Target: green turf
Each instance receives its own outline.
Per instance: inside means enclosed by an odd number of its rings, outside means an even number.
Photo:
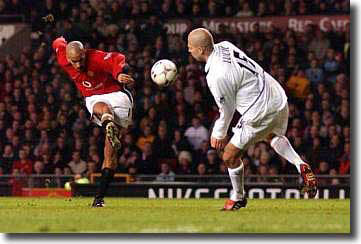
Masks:
[[[350,233],[350,200],[334,200],[258,199],[250,199],[247,208],[232,212],[223,212],[218,210],[223,204],[224,200],[206,199],[150,199],[128,198],[106,198],[106,208],[90,208],[91,198],[75,198],[71,199],[53,198],[0,198],[0,232],[11,233],[36,232],[97,232],[130,233],[252,233]]]

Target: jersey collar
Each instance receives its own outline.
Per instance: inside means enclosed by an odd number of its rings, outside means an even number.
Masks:
[[[208,58],[208,59],[205,66],[205,71],[207,75],[209,71],[209,70],[212,60],[212,59],[215,54],[215,47],[214,47],[212,52]]]

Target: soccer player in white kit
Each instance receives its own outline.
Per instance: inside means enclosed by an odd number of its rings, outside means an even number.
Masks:
[[[277,81],[260,66],[234,45],[227,41],[214,44],[212,35],[207,29],[199,28],[190,32],[188,36],[188,50],[197,61],[206,62],[205,68],[207,83],[219,109],[220,116],[215,122],[211,135],[211,146],[219,150],[224,150],[222,158],[228,170],[233,189],[230,199],[226,201],[223,210],[236,210],[247,205],[244,189],[243,163],[237,158],[246,150],[248,146],[264,139],[271,139],[270,145],[276,152],[291,163],[295,165],[298,171],[303,176],[304,186],[303,191],[307,192],[309,198],[315,198],[317,191],[317,180],[310,167],[294,150],[285,135],[288,122],[288,108],[287,97],[283,89]],[[236,127],[233,128],[233,135],[229,143],[226,134],[236,109],[241,115]]]

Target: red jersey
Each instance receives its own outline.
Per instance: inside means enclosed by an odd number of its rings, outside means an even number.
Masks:
[[[14,169],[18,169],[20,173],[31,174],[32,174],[32,172],[33,164],[31,160],[25,160],[24,164],[23,162],[22,164],[21,160],[16,160],[18,161],[14,161],[13,168],[13,172],[14,170]]]
[[[61,67],[71,78],[75,83],[78,89],[84,97],[95,95],[105,94],[122,90],[123,85],[117,81],[118,74],[121,73],[125,64],[125,56],[116,52],[104,52],[99,50],[89,49],[86,50],[86,62],[85,60],[86,72],[78,71],[67,61],[66,54],[66,48],[67,42],[62,36],[53,42],[52,46],[56,53],[58,62]]]

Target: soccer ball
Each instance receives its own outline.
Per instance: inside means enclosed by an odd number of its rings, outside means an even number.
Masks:
[[[176,78],[177,72],[177,68],[174,62],[171,61],[166,59],[163,59],[158,61],[152,66],[151,73],[151,77],[154,82],[159,86],[163,87],[168,86],[174,82]]]

